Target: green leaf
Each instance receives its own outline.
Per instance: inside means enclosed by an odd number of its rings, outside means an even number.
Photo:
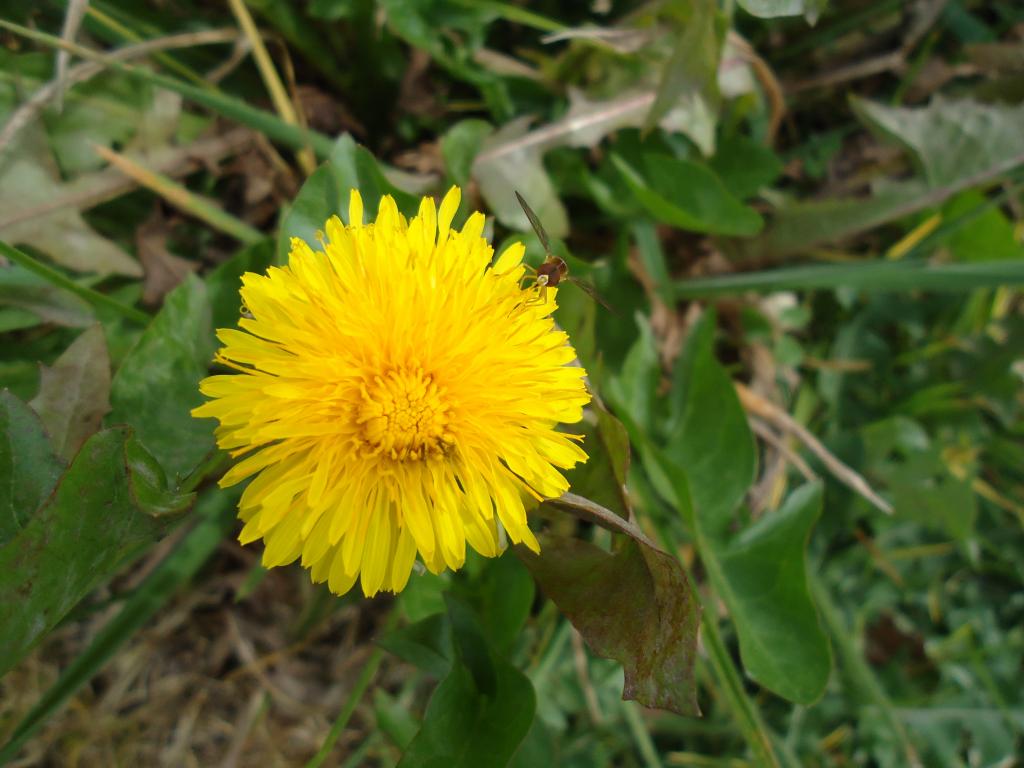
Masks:
[[[672,283],[667,262],[655,224],[647,219],[640,219],[633,222],[631,228],[631,233],[637,247],[637,254],[647,273],[654,285],[654,289],[663,302],[670,304],[674,301],[671,287]]]
[[[487,640],[476,616],[467,604],[449,592],[445,597],[448,617],[451,625],[453,645],[457,658],[471,672],[476,690],[485,697],[494,695],[497,684],[495,663]]]
[[[968,99],[951,100],[937,95],[924,107],[891,107],[851,96],[851,105],[859,119],[884,137],[895,141],[909,152],[930,186],[934,188],[947,186],[978,174],[986,174],[994,168],[1008,169],[1024,164],[1024,132],[1019,129],[1024,120],[1024,105],[988,104]]]
[[[549,236],[553,238],[564,238],[569,232],[568,215],[555,187],[542,162],[543,154],[550,146],[529,141],[533,133],[527,131],[532,120],[528,115],[509,122],[484,139],[472,166],[472,175],[480,187],[480,192],[498,221],[511,229],[525,232],[530,230],[530,223],[513,193],[519,192],[536,213]]]
[[[805,552],[810,529],[820,512],[820,489],[814,486],[795,492],[784,507],[734,535],[735,513],[755,477],[756,459],[753,437],[729,376],[714,356],[714,313],[708,311],[692,330],[675,372],[666,450],[644,445],[645,464],[660,492],[676,506],[693,535],[714,588],[727,605],[739,636],[742,660],[749,674],[765,687],[793,701],[808,704],[817,699],[825,689],[831,665],[831,654],[826,635],[820,628],[807,583]]]
[[[306,180],[296,197],[285,209],[279,228],[277,247],[277,264],[287,263],[292,238],[298,238],[315,247],[318,242],[317,233],[323,231],[327,220],[333,215],[339,215],[342,207],[341,194],[335,172],[328,164],[324,162]]]
[[[565,237],[569,231],[568,217],[554,184],[543,164],[544,156],[553,149],[566,146],[593,148],[607,136],[623,128],[642,126],[652,103],[652,93],[648,90],[637,88],[624,91],[610,99],[592,100],[576,89],[569,89],[570,107],[566,114],[556,121],[529,131],[532,119],[529,115],[519,117],[501,126],[484,140],[472,165],[472,175],[479,185],[481,194],[499,222],[514,230],[529,231],[531,226],[513,193],[517,190],[536,212],[548,234],[555,239]],[[714,133],[713,121],[702,101],[684,100],[674,105],[659,125],[669,131],[685,131],[705,152],[713,150]]]
[[[106,623],[86,647],[62,670],[59,678],[46,692],[12,732],[8,742],[0,751],[0,764],[14,758],[20,748],[57,709],[102,669],[112,656],[170,600],[198,571],[214,552],[234,523],[238,492],[212,491],[201,499],[196,508],[197,524],[175,548],[145,579],[129,596],[116,616]]]
[[[630,516],[629,502],[626,482],[630,461],[629,438],[624,426],[599,403],[592,407],[597,417],[597,424],[593,425],[585,422],[574,430],[582,432],[584,437],[583,446],[589,457],[588,461],[570,470],[566,475],[574,492],[613,511],[627,520]]]
[[[638,312],[637,319],[639,334],[626,356],[620,374],[608,380],[608,394],[619,414],[626,414],[640,429],[649,430],[653,427],[653,423],[657,387],[661,375],[660,364],[653,334],[648,322]]]
[[[445,677],[451,668],[453,655],[452,648],[452,631],[451,624],[444,613],[437,613],[406,626],[392,631],[377,641],[380,647],[438,679]]]
[[[749,236],[757,233],[763,226],[762,216],[732,196],[714,173],[704,165],[658,153],[649,153],[644,156],[643,175],[617,154],[611,156],[612,161],[638,202],[658,221],[689,231],[736,236]]]
[[[734,134],[719,141],[715,155],[709,160],[709,165],[732,195],[741,200],[754,196],[763,188],[772,184],[782,174],[783,164],[779,157],[768,147],[763,144],[745,136]]]
[[[740,404],[731,380],[714,355],[715,312],[709,311],[704,313],[692,330],[682,353],[677,360],[673,376],[665,453],[676,466],[685,467],[701,528],[715,539],[724,537],[732,523],[734,514],[756,475],[756,447],[745,413]]]
[[[364,215],[370,220],[375,217],[380,199],[387,194],[394,198],[399,210],[409,217],[418,211],[420,198],[405,192],[394,185],[386,178],[373,154],[369,150],[355,142],[350,135],[346,134],[337,139],[327,159],[327,165],[333,169],[337,179],[342,205],[339,213],[347,224],[348,212],[349,190],[356,189],[360,191],[365,207]]]
[[[1016,239],[1013,225],[997,206],[988,207],[988,200],[980,191],[972,189],[953,197],[944,205],[941,213],[943,221],[955,220],[961,216],[969,216],[980,209],[984,211],[948,236],[947,244],[954,260],[964,262],[975,262],[992,260],[1024,258],[1024,247]]]
[[[444,595],[450,584],[449,573],[435,574],[426,571],[422,573],[413,573],[410,577],[409,581],[398,597],[398,601],[403,613],[408,620],[414,622],[445,610]]]
[[[107,164],[93,149],[94,143],[109,148],[124,146],[136,135],[142,125],[145,112],[152,102],[152,89],[143,83],[119,73],[107,72],[72,87],[66,94],[66,102],[59,113],[49,115],[46,124],[49,142],[65,177],[102,168]],[[174,115],[169,122],[172,132],[177,120]]]
[[[671,23],[671,35],[679,37],[674,42],[672,54],[663,69],[654,101],[644,121],[644,129],[649,130],[655,126],[674,108],[682,102],[702,102],[699,108],[716,116],[720,101],[718,74],[726,23],[720,24],[715,0],[694,0],[690,2],[666,6]]]
[[[520,546],[516,550],[547,595],[570,620],[596,655],[614,659],[622,663],[625,675],[623,699],[633,699],[646,706],[664,708],[683,715],[698,715],[694,671],[700,610],[679,562],[671,556],[628,537],[613,554],[583,540],[543,537],[539,556]]]
[[[822,510],[822,488],[820,483],[810,483],[795,490],[778,511],[769,512],[730,541],[718,554],[731,599],[726,597],[739,636],[741,656],[746,669],[753,679],[791,701],[809,704],[821,697],[831,670],[831,649],[809,594],[806,549],[810,533]]]
[[[163,469],[157,461],[134,437],[125,444],[125,458],[131,470],[129,487],[133,498],[138,507],[154,518],[174,516],[187,510],[194,502],[194,494],[169,492],[167,479]]]
[[[971,476],[959,477],[953,474],[944,460],[941,446],[935,445],[923,427],[911,419],[899,415],[864,427],[863,434],[870,473],[884,482],[892,498],[895,514],[948,534],[962,543],[973,534],[978,510]]]
[[[100,428],[102,418],[110,409],[110,361],[102,325],[94,325],[81,334],[50,367],[42,366],[39,392],[29,404],[39,415],[59,456],[69,462],[86,439]]]
[[[530,615],[535,595],[534,581],[521,562],[509,551],[499,557],[488,559],[474,594],[477,599],[479,619],[490,646],[498,656],[506,656],[510,653]]]
[[[88,303],[81,298],[54,285],[42,277],[17,264],[8,264],[0,267],[0,306],[29,312],[41,321],[69,327],[87,327],[95,321],[92,309]]]
[[[144,499],[136,496],[133,485],[139,473],[149,473],[151,457],[143,461],[144,452],[126,427],[101,431],[87,441],[45,505],[0,551],[0,675],[7,671],[77,603],[144,546],[159,537],[166,528],[166,521],[152,514],[180,506],[186,501],[164,489],[151,488]]]
[[[55,486],[64,465],[53,452],[42,425],[35,413],[7,390],[0,390],[0,546],[4,545],[29,523]]]
[[[113,380],[111,396],[113,409],[107,419],[108,424],[128,423],[134,427],[138,438],[155,457],[169,475],[183,475],[192,470],[213,447],[213,435],[209,424],[191,417],[190,410],[203,402],[197,384],[206,375],[213,352],[213,336],[206,286],[192,274],[183,283],[165,298],[164,306],[123,361]]]
[[[506,661],[495,664],[494,692],[487,696],[479,690],[468,667],[457,661],[445,679],[438,685],[428,704],[421,729],[410,743],[399,764],[399,768],[497,768],[508,763],[529,729],[534,717],[536,698],[530,680]]]
[[[474,160],[479,153],[484,141],[494,130],[491,124],[483,120],[473,118],[460,121],[450,128],[441,139],[441,150],[447,171],[456,184],[463,186],[468,185]]]
[[[757,239],[745,244],[742,254],[743,259],[753,259],[762,256],[778,257],[804,252],[821,243],[836,242],[940,203],[944,197],[929,198],[927,188],[918,180],[887,183],[867,198],[857,197],[814,200],[789,203],[776,211],[770,227]]]
[[[350,189],[358,189],[363,199],[365,216],[370,220],[374,219],[381,197],[391,195],[403,213],[410,215],[416,212],[420,199],[399,190],[386,179],[372,154],[365,148],[356,144],[349,134],[345,134],[336,141],[328,158],[306,181],[293,202],[284,213],[279,230],[277,253],[279,263],[286,263],[291,240],[295,236],[315,247],[318,243],[317,232],[322,232],[330,216],[339,215],[347,224]]]
[[[264,273],[273,262],[274,252],[273,241],[269,239],[262,242],[242,248],[232,257],[219,265],[206,276],[205,280],[212,313],[212,328],[231,328],[236,326],[240,315],[240,301],[241,276],[247,272]]]
[[[0,228],[0,239],[14,245],[28,245],[47,256],[52,261],[75,272],[142,276],[142,266],[118,245],[95,231],[83,218],[77,207],[67,206],[41,215],[21,216],[43,206],[64,191],[66,184],[62,181],[44,132],[26,131],[16,139],[14,148],[0,156],[0,210],[10,222]]]

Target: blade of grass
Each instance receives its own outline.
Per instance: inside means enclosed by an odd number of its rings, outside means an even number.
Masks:
[[[306,763],[305,768],[319,768],[328,757],[369,685],[372,681],[382,660],[384,651],[379,646],[375,646],[344,706],[332,726],[319,751]],[[397,623],[398,612],[397,608],[392,608],[381,633],[387,634]]]
[[[196,511],[198,519],[196,525],[169,555],[162,561],[125,602],[120,612],[102,628],[87,648],[66,667],[58,679],[16,727],[7,743],[0,751],[0,765],[15,757],[24,744],[58,708],[99,672],[120,647],[148,622],[207,561],[234,522],[235,495],[217,491],[203,497]]]
[[[125,317],[146,326],[151,319],[149,315],[137,309],[125,305],[97,291],[78,284],[62,273],[0,240],[0,255],[24,267],[57,286],[75,294],[97,308],[102,307],[112,310]]]
[[[95,21],[122,41],[134,43],[142,43],[145,38],[100,9],[91,4],[87,10],[87,16]],[[169,70],[176,72],[206,90],[219,90],[201,74],[166,53],[159,52],[154,54],[154,59]]]
[[[544,32],[562,32],[569,28],[565,24],[522,7],[508,3],[495,0],[458,0],[459,4],[489,10],[507,21],[520,24]]]
[[[908,765],[917,768],[922,765],[918,755],[884,690],[857,648],[839,608],[834,602],[830,593],[814,570],[810,569],[808,573],[809,582],[816,604],[832,638],[834,646],[850,681],[864,703],[873,704],[882,714],[885,722],[903,749]]]
[[[622,708],[623,715],[634,739],[637,749],[640,753],[647,768],[663,768],[655,746],[640,713],[640,706],[633,701],[622,701]]]
[[[237,239],[244,244],[249,245],[262,241],[266,235],[225,211],[214,202],[192,192],[169,177],[145,167],[135,161],[104,146],[93,144],[94,151],[105,160],[138,183],[164,198],[169,203],[184,212],[194,216],[216,229]]]
[[[277,112],[286,123],[298,127],[302,127],[298,116],[251,15],[243,0],[229,0],[229,4],[240,26],[250,43],[255,61]],[[310,147],[305,147],[297,151],[297,159],[305,174],[309,177],[316,169],[316,159]]]
[[[55,49],[65,49],[82,58],[101,63],[113,70],[180,94],[195,103],[208,108],[228,118],[249,126],[271,139],[297,150],[310,146],[318,157],[328,157],[334,143],[330,138],[312,130],[290,125],[272,113],[252,107],[240,99],[217,91],[210,91],[152,71],[141,67],[130,66],[120,62],[107,55],[79,45],[66,42],[55,36],[40,32],[0,18],[0,28]]]
[[[173,35],[123,47],[110,54],[112,58],[127,60],[153,54],[160,50],[211,44],[232,42],[237,39],[237,30],[205,30],[198,32]],[[56,92],[58,82],[52,81],[41,87],[25,100],[13,111],[0,131],[0,154],[4,151],[19,131],[35,119]],[[65,83],[66,88],[88,80],[103,71],[104,66],[90,61],[78,65],[69,71]]]
[[[919,261],[886,261],[851,264],[818,264],[720,276],[677,282],[673,289],[677,298],[704,298],[746,291],[765,292],[814,289],[836,289],[844,287],[868,291],[902,291],[923,290],[956,292],[974,289],[1024,284],[1024,262],[1007,260],[950,264],[931,264]]]

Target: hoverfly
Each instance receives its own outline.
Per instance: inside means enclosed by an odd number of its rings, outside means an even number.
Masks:
[[[552,253],[548,237],[538,217],[519,193],[515,191],[515,195],[537,236],[545,253],[545,261],[537,268],[527,267],[531,272],[534,285],[540,289],[539,300],[543,304],[546,300],[546,288],[551,287],[556,287],[561,281],[565,280],[574,284],[580,288],[591,298],[610,311],[611,307],[599,296],[591,285],[569,275],[567,262]]]

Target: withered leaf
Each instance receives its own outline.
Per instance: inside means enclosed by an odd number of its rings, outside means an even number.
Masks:
[[[41,380],[39,392],[29,404],[43,422],[55,451],[63,459],[70,462],[87,438],[99,430],[103,417],[110,409],[109,399],[111,382],[110,361],[103,329],[98,323],[84,331],[51,366],[41,366]]]
[[[539,556],[520,546],[515,549],[545,593],[571,622],[596,654],[622,663],[625,674],[624,699],[690,716],[698,716],[694,670],[700,609],[682,567],[674,557],[629,537],[616,551],[610,553],[589,542],[576,539],[543,537]]]

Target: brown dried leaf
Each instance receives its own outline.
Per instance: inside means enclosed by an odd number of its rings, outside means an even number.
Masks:
[[[565,614],[597,655],[620,661],[626,675],[622,698],[685,715],[698,716],[694,670],[700,607],[677,558],[631,538],[612,554],[587,541],[549,537],[543,539],[540,556],[520,546],[515,550],[545,592]]]
[[[110,410],[110,361],[102,326],[97,323],[84,331],[56,361],[52,367],[41,366],[41,382],[39,392],[28,404],[39,415],[57,453],[61,458],[70,461],[87,438],[99,430],[103,416]]]
[[[180,284],[189,273],[197,270],[198,264],[175,255],[167,249],[167,240],[171,230],[169,223],[163,216],[158,207],[150,217],[137,228],[135,238],[138,256],[144,270],[143,289],[143,302],[148,305],[157,305],[164,296]]]

